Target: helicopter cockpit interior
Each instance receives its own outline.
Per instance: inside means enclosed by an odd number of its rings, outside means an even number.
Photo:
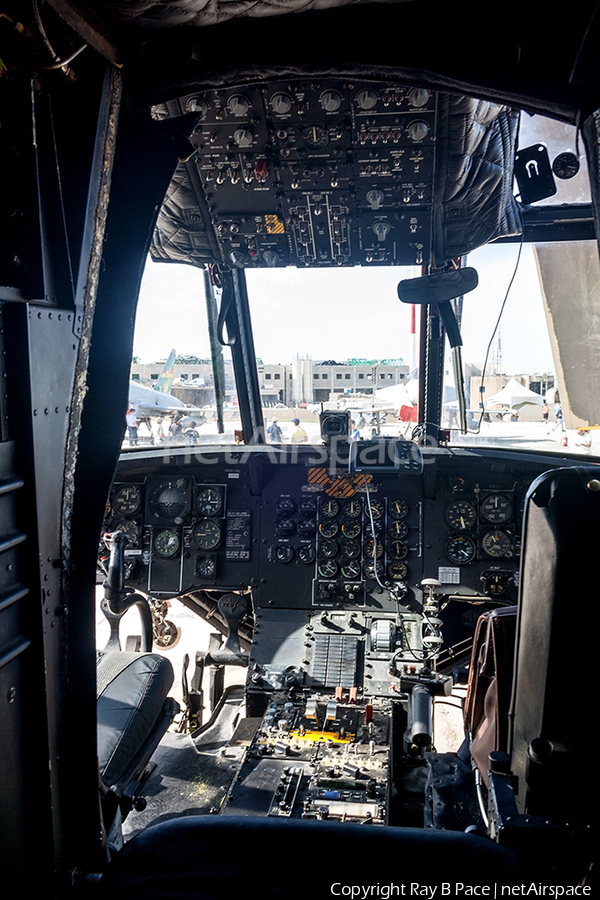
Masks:
[[[594,565],[600,499],[598,306],[598,25],[593,3],[551,20],[526,4],[482,37],[479,7],[431,12],[422,2],[287,3],[30,0],[1,12],[3,120],[0,141],[8,178],[0,211],[5,225],[1,285],[0,505],[3,515],[0,621],[2,841],[14,883],[44,887],[49,897],[200,898],[334,896],[514,896],[525,884],[548,896],[591,896],[597,827],[590,794],[592,655],[581,637],[597,578]],[[373,280],[389,269],[398,311],[410,306],[418,332],[413,410],[353,439],[355,403],[319,402],[310,435],[299,442],[269,437],[253,328],[263,276],[334,275],[357,266]],[[198,441],[125,444],[124,438],[135,316],[145,266],[175,269],[179,264],[201,270],[214,395]],[[523,255],[528,253],[526,290],[538,294],[556,378],[527,401],[537,411],[556,398],[558,435],[540,427],[537,440],[490,420],[484,400],[486,368],[466,366],[471,308],[487,308],[497,280],[508,297]],[[176,671],[154,643],[157,612],[175,600],[214,629],[208,645]],[[437,718],[460,685],[465,725],[453,750],[436,750]],[[395,331],[374,289],[362,302],[377,330]],[[110,639],[97,654],[95,629],[97,572]],[[339,321],[351,315],[343,288],[319,294]],[[132,607],[138,609],[141,635],[123,646],[118,626]],[[273,316],[283,331],[304,311],[280,298]],[[510,260],[506,275],[477,253],[492,248]],[[231,363],[236,402],[226,388],[223,353]],[[173,680],[184,678],[182,707],[169,696]],[[519,325],[532,350],[543,339]]]

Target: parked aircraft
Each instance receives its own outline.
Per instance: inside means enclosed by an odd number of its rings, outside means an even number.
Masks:
[[[563,440],[600,420],[598,216],[600,156],[599,21],[595,2],[556,8],[510,1],[484,12],[480,3],[270,1],[165,3],[151,0],[6,0],[0,13],[2,126],[0,366],[0,849],[5,892],[52,898],[231,900],[238,898],[592,896],[598,840],[593,785],[594,616],[600,513],[600,457],[594,429],[585,433],[586,466]],[[284,279],[315,270],[326,284],[313,329],[328,336],[350,313],[346,295],[334,285],[340,269],[361,265],[371,274],[390,266],[409,287],[420,325],[418,421],[407,437],[348,442],[348,413],[324,410],[318,443],[266,445],[251,315],[265,297],[248,295],[245,271],[260,266],[280,285],[267,317],[280,334],[303,315],[302,303],[291,305]],[[218,421],[209,446],[121,450],[138,292],[148,251],[154,260],[202,268]],[[516,296],[530,357],[543,333],[523,315],[534,288],[552,351],[566,430],[564,437],[541,430],[525,450],[508,423],[464,422],[460,351],[475,268],[487,339],[510,297]],[[169,661],[153,651],[149,599],[178,600],[215,629],[185,668],[183,713],[168,695],[174,675]],[[438,712],[467,679],[463,742],[445,752],[436,749]],[[111,550],[102,606],[110,627],[109,645],[97,658],[95,576],[100,534]],[[399,333],[376,290],[367,292],[353,334]],[[231,352],[240,420],[234,444],[223,432],[223,345]],[[452,350],[460,427],[442,428],[446,339]],[[121,650],[118,622],[134,606],[140,613],[140,632]]]
[[[191,416],[199,426],[205,421],[205,416],[202,410],[190,407],[181,400],[170,393],[174,375],[175,351],[173,348],[153,388],[147,387],[134,381],[129,381],[129,406],[135,408],[138,418],[142,419],[157,416],[167,416],[185,412],[185,416]]]

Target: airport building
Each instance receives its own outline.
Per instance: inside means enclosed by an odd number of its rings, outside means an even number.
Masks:
[[[378,389],[404,383],[409,379],[409,368],[402,359],[390,360],[376,360],[352,359],[342,362],[297,357],[292,363],[265,364],[259,361],[258,370],[262,399],[265,406],[281,404],[290,407],[329,401],[332,395],[370,396]],[[214,402],[212,366],[210,360],[201,360],[196,363],[176,364],[174,368],[173,394],[186,402],[201,406]],[[162,370],[164,362],[149,364],[133,363],[131,373],[131,380],[149,385],[157,381]],[[225,360],[226,395],[232,400],[235,390],[231,361]]]

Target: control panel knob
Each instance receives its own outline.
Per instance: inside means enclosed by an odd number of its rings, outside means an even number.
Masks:
[[[384,242],[391,228],[390,224],[386,221],[379,221],[374,223],[372,227],[373,230],[376,235],[379,242]]]
[[[247,256],[245,252],[239,249],[232,249],[229,254],[230,261],[237,267],[244,267],[247,262]]]
[[[427,104],[431,95],[429,90],[422,88],[412,88],[408,93],[407,98],[410,105],[416,108],[421,108]]]
[[[422,120],[414,120],[408,125],[407,130],[408,135],[414,142],[419,142],[425,139],[430,130],[429,124]]]
[[[268,249],[262,253],[263,260],[268,267],[272,267],[276,266],[279,260],[279,255],[276,250]]]
[[[291,96],[284,92],[277,92],[270,98],[270,103],[274,112],[278,115],[284,115],[290,112],[293,104]]]
[[[228,99],[227,104],[228,111],[233,115],[237,117],[247,116],[250,106],[250,102],[246,97],[240,94],[235,94]]]
[[[384,196],[383,192],[377,189],[373,189],[368,191],[366,195],[367,202],[369,203],[371,210],[375,211],[380,209],[381,205],[384,200]]]
[[[208,104],[204,99],[197,96],[192,96],[187,98],[185,106],[187,112],[194,112],[200,115],[201,119],[205,117],[208,111]]]
[[[240,128],[235,130],[233,137],[234,142],[238,147],[243,148],[251,146],[253,141],[253,134],[251,130],[247,128]]]
[[[337,90],[328,90],[323,92],[319,100],[320,103],[323,110],[327,112],[334,112],[338,110],[342,103],[342,96]]]
[[[356,95],[356,102],[359,108],[366,111],[374,108],[378,101],[379,97],[377,93],[371,89],[363,89]]]

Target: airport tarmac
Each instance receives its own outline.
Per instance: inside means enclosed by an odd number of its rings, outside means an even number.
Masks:
[[[563,431],[553,422],[512,422],[491,420],[491,422],[482,422],[477,430],[471,429],[465,436],[455,429],[451,430],[451,446],[462,446],[497,447],[503,449],[515,449],[575,454],[592,457],[600,455],[600,431],[591,431],[583,436],[573,429]],[[289,445],[295,426],[290,420],[298,415],[302,428],[307,432],[308,444],[322,444],[319,417],[307,410],[300,411],[292,409],[274,410],[264,410],[267,424],[275,413],[283,433],[282,445]],[[232,415],[225,421],[225,433],[218,436],[214,422],[207,422],[197,428],[198,442],[196,446],[200,449],[211,443],[223,445],[235,443],[235,432],[241,430],[241,423],[236,411],[229,411]],[[401,422],[390,416],[378,429],[370,424],[370,412],[364,411],[365,425],[359,428],[362,439],[370,439],[374,433],[386,437],[405,437],[410,439],[414,424]],[[139,445],[148,448],[152,437],[143,423],[139,430]],[[123,450],[130,449],[128,440],[123,441]],[[168,441],[158,446],[169,446]]]

